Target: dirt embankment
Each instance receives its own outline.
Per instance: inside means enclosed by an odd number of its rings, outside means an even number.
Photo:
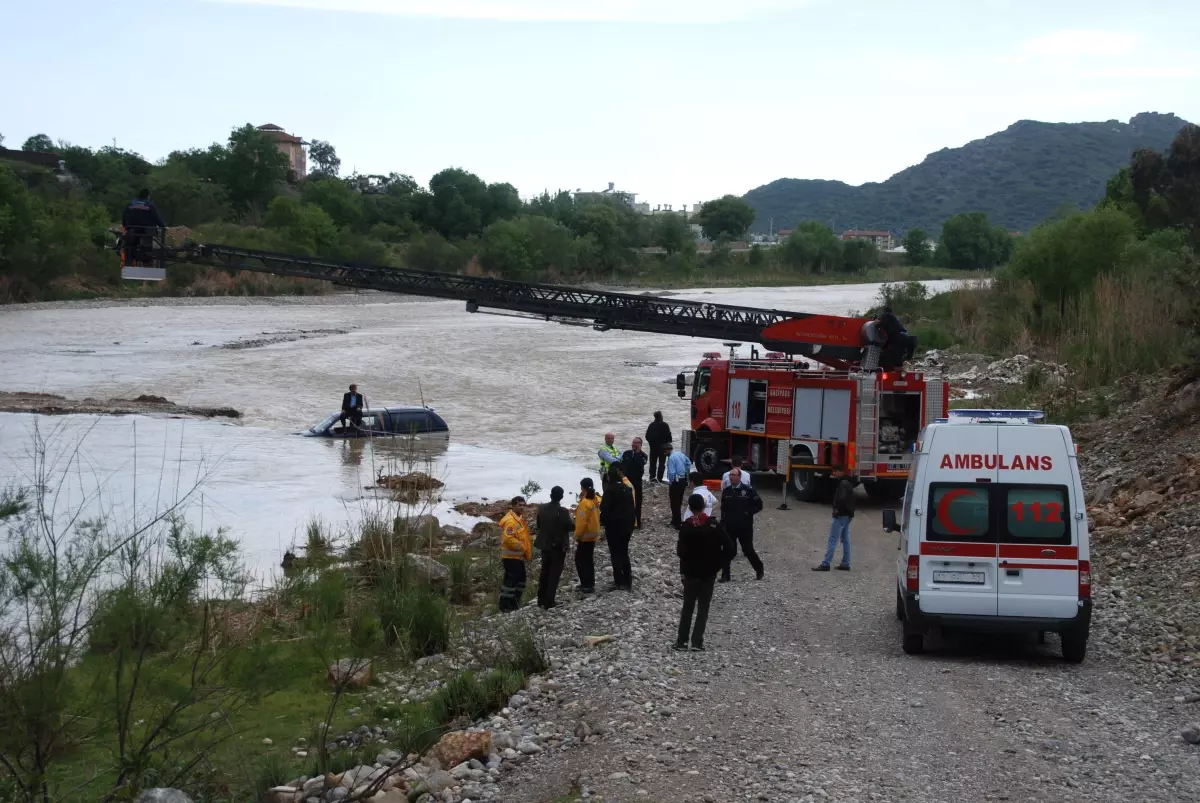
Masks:
[[[238,410],[227,407],[208,407],[176,404],[160,396],[141,395],[133,399],[113,399],[103,400],[92,398],[73,400],[55,394],[20,392],[0,392],[0,412],[41,414],[46,415],[77,414],[122,415],[166,415],[174,417],[217,418],[238,418],[242,415]]]

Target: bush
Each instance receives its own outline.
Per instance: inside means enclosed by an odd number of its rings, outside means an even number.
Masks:
[[[376,610],[385,642],[389,644],[400,643],[404,644],[410,657],[415,659],[444,652],[449,645],[452,615],[445,599],[435,590],[427,586],[406,587],[402,575],[388,574],[376,590]]]
[[[450,601],[457,604],[466,604],[471,602],[472,595],[473,563],[469,555],[461,553],[452,553],[444,558],[444,564],[450,569]]]

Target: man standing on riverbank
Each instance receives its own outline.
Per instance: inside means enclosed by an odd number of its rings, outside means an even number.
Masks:
[[[717,574],[734,555],[734,547],[728,535],[716,520],[705,514],[705,500],[700,494],[693,494],[689,499],[690,516],[680,528],[677,546],[683,589],[683,606],[674,650],[685,651],[689,646],[689,630],[691,650],[704,651],[703,639]],[[692,622],[693,609],[695,609],[695,623],[693,629]]]
[[[538,534],[534,546],[541,551],[541,567],[538,591],[538,605],[546,610],[555,607],[557,590],[569,548],[572,525],[570,514],[560,505],[564,495],[564,489],[555,485],[550,491],[550,502],[543,504],[539,507],[537,518]]]
[[[688,495],[690,501],[691,496],[697,495],[701,496],[705,503],[704,512],[706,516],[712,516],[717,499],[704,484],[702,476],[698,471],[692,471],[689,476],[691,487],[690,492]]]
[[[580,495],[575,514],[575,537],[576,541],[575,564],[580,583],[579,591],[585,595],[594,593],[595,578],[594,557],[595,546],[600,537],[600,527],[599,510],[602,503],[602,497],[596,493],[592,479],[587,476],[580,481]]]
[[[502,531],[500,555],[504,574],[499,596],[499,608],[501,612],[513,611],[519,608],[526,584],[526,562],[532,559],[532,543],[528,526],[524,518],[526,502],[522,496],[512,498],[511,508],[500,520],[499,525]]]
[[[730,485],[722,491],[721,504],[721,515],[722,523],[729,535],[739,543],[744,554],[756,573],[757,579],[761,580],[765,576],[763,563],[755,551],[753,541],[753,516],[762,510],[763,502],[758,493],[750,486],[742,483],[741,470],[735,467],[730,473]],[[725,563],[720,582],[727,582],[731,580],[731,560]]]
[[[669,425],[665,422],[661,411],[656,411],[653,415],[654,419],[648,427],[645,437],[646,442],[649,447],[649,472],[651,480],[662,484],[666,467],[666,454],[665,447],[673,440]]]
[[[599,464],[599,472],[603,483],[609,475],[609,470],[612,465],[620,462],[620,454],[614,445],[615,439],[614,433],[610,432],[605,434],[605,444],[598,450]]]
[[[748,487],[752,485],[749,472],[743,470],[743,458],[737,454],[731,457],[731,470],[725,473],[722,478],[722,492],[731,485],[731,476],[734,470],[739,470],[742,484]]]
[[[849,572],[851,555],[850,542],[850,525],[855,513],[856,504],[854,482],[842,472],[834,472],[833,476],[839,480],[833,499],[832,522],[826,551],[823,561],[817,566],[813,567],[813,571],[829,571],[831,566],[838,543],[842,543],[842,560],[837,569]]]
[[[676,451],[670,442],[665,447],[667,458],[667,473],[669,485],[669,495],[671,510],[671,525],[677,529],[682,525],[681,510],[684,493],[687,487],[690,471],[690,460],[680,451]]]
[[[643,491],[643,481],[648,460],[648,456],[642,449],[642,438],[633,438],[631,450],[626,450],[622,455],[621,466],[626,477],[632,485],[636,496],[636,519],[635,528],[640,529],[642,525]]]
[[[358,393],[356,384],[349,384],[349,391],[343,395],[340,421],[343,425],[348,417],[356,427],[361,427],[363,419],[363,412],[366,406],[365,399],[362,395]]]
[[[629,548],[636,517],[636,504],[633,487],[624,477],[620,464],[614,464],[609,473],[609,482],[601,503],[600,517],[608,539],[613,575],[613,583],[609,590],[632,591],[632,574]]]

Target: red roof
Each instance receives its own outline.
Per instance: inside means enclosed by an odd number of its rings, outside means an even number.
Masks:
[[[283,142],[302,143],[302,138],[288,134],[279,126],[272,124],[267,124],[258,127],[258,130],[277,141]]]

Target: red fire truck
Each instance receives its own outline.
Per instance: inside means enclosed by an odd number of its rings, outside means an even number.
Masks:
[[[857,475],[872,498],[887,499],[902,494],[918,433],[925,425],[946,415],[950,388],[941,376],[903,370],[864,370],[854,364],[815,367],[809,362],[772,351],[763,358],[738,359],[735,344],[731,345],[730,358],[708,351],[690,377],[685,372],[676,377],[679,396],[685,398],[690,387],[690,430],[683,433],[683,447],[701,472],[710,477],[720,476],[731,456],[740,454],[749,470],[784,474],[795,496],[804,501],[827,501],[836,485],[830,478],[831,471],[840,470]]]

